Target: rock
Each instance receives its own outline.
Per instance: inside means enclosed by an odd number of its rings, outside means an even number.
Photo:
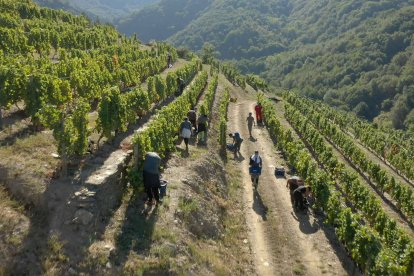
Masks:
[[[247,238],[246,240],[245,238],[243,241],[244,244],[247,244],[248,242]]]
[[[70,275],[77,275],[77,271],[75,269],[71,268],[69,268],[68,273]]]
[[[178,248],[177,245],[167,242],[164,245],[164,247],[168,248],[170,252],[171,252],[174,257],[177,253]]]
[[[106,268],[111,269],[112,267],[111,263],[109,262],[106,263]]]
[[[93,214],[85,210],[81,209],[80,209],[75,212],[75,217],[73,221],[79,223],[80,223],[83,225],[88,225],[91,221],[93,217]]]
[[[57,159],[58,158],[60,158],[59,154],[55,153],[52,153],[51,156]]]

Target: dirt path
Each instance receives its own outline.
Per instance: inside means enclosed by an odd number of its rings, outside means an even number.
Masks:
[[[249,139],[247,127],[245,120],[249,112],[253,112],[255,103],[254,95],[248,94],[237,89],[233,89],[231,94],[238,98],[237,103],[229,105],[229,132],[239,131],[244,140],[241,149],[241,155],[235,156],[234,162],[239,164],[243,173],[245,191],[246,217],[250,229],[250,240],[253,250],[258,275],[319,275],[323,274],[330,275],[353,275],[357,273],[352,262],[335,237],[333,230],[322,223],[323,219],[316,216],[311,212],[307,214],[293,212],[288,191],[285,186],[286,178],[275,178],[274,169],[276,165],[285,165],[285,162],[276,151],[266,129],[257,127],[253,129],[253,139]],[[254,191],[248,171],[248,159],[255,149],[259,150],[263,160],[263,171],[260,178],[258,192]]]

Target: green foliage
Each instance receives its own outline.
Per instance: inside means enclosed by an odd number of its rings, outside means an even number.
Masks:
[[[325,146],[321,137],[319,136],[318,131],[331,141],[341,153],[354,163],[354,165],[367,174],[372,180],[373,184],[377,186],[380,191],[386,190],[397,204],[398,208],[410,221],[414,221],[414,199],[413,190],[408,186],[398,182],[376,163],[369,159],[366,155],[355,143],[353,139],[340,130],[341,129],[329,120],[336,117],[330,116],[328,117],[324,114],[333,114],[325,111],[320,105],[290,93],[285,95],[286,100],[295,107],[286,106],[286,116],[289,120],[313,147],[316,153],[320,155],[321,161],[327,164],[327,168],[330,169],[332,174],[337,174],[338,161],[333,159],[332,149]],[[380,203],[376,201],[374,196],[370,194],[369,190],[346,170],[337,176],[341,183],[347,186],[346,189],[347,194],[356,201],[356,206],[363,208],[367,216],[373,220],[379,212],[380,207]],[[368,131],[368,135],[372,137],[369,127],[364,129],[359,132]],[[412,162],[408,158],[407,163]]]
[[[227,116],[228,106],[230,102],[230,94],[229,89],[227,86],[222,97],[219,108],[220,120],[219,145],[220,144],[222,148],[225,152],[226,147],[227,129]]]
[[[209,116],[213,105],[216,92],[218,84],[218,75],[216,75],[212,77],[212,79],[209,84],[206,94],[205,94],[203,102],[201,103],[200,110],[200,114]]]
[[[315,0],[299,0],[295,1],[273,0],[244,1],[234,0],[217,0],[212,4],[207,3],[203,6],[197,7],[198,1],[175,0],[177,1],[162,1],[155,7],[142,10],[135,19],[125,23],[130,30],[138,28],[144,32],[147,39],[165,39],[179,46],[187,47],[199,52],[206,43],[214,45],[220,59],[232,60],[243,73],[249,72],[258,74],[274,86],[289,89],[297,88],[304,95],[322,100],[329,104],[348,111],[355,111],[358,115],[370,120],[374,119],[381,125],[392,125],[397,128],[406,129],[414,129],[412,115],[414,94],[405,91],[414,84],[413,55],[414,14],[413,1],[399,0],[394,1],[386,0],[373,1],[353,0],[335,0],[322,2]],[[156,24],[162,16],[174,18],[174,23]],[[175,10],[191,17],[175,18]],[[162,37],[150,37],[162,33]],[[165,11],[171,11],[172,15]]]
[[[174,102],[165,107],[163,107],[157,115],[156,119],[153,120],[144,131],[137,133],[134,137],[133,142],[138,145],[139,152],[137,154],[142,160],[146,153],[152,151],[159,153],[161,157],[165,157],[167,154],[175,149],[175,137],[183,117],[185,117],[188,111],[194,104],[207,83],[208,75],[206,71],[201,71],[195,78],[189,87],[185,90],[183,94],[177,98]],[[197,66],[192,68],[196,73],[199,67]],[[195,60],[195,64],[199,63]]]
[[[128,125],[147,112],[152,102],[164,99],[167,95],[167,83],[158,75],[154,77],[157,93],[156,98],[149,98],[148,93],[134,88],[151,76],[158,74],[165,69],[168,54],[171,54],[173,61],[177,58],[177,51],[165,43],[155,43],[145,50],[135,38],[130,39],[120,35],[112,26],[95,24],[83,16],[74,16],[64,12],[39,7],[29,0],[5,0],[0,2],[1,13],[0,20],[0,109],[7,109],[13,104],[24,101],[26,113],[31,117],[33,125],[37,128],[40,124],[52,130],[62,158],[66,159],[76,156],[82,156],[86,151],[89,132],[87,127],[91,104],[99,106],[99,117],[96,128],[104,136],[111,138],[117,133],[126,130]],[[196,74],[189,71],[198,69],[201,65],[197,62],[191,62],[176,74],[181,74],[187,82]]]
[[[213,2],[213,0],[161,0],[158,4],[150,6],[128,16],[120,19],[116,24],[120,31],[129,35],[136,33],[138,34],[140,39],[147,42],[153,39],[158,40],[163,40],[183,29],[193,20],[197,18],[199,14]]]
[[[282,151],[289,161],[290,165],[298,169],[299,175],[303,176],[312,186],[312,190],[315,195],[317,206],[326,212],[328,221],[335,226],[338,238],[342,241],[354,260],[358,263],[364,273],[373,275],[377,273],[387,271],[386,274],[391,271],[395,271],[397,275],[410,275],[414,258],[414,249],[412,241],[402,230],[397,227],[395,221],[389,219],[378,203],[370,198],[368,194],[362,190],[361,186],[355,183],[355,178],[350,175],[333,159],[333,155],[329,153],[331,149],[326,147],[309,121],[299,114],[295,109],[287,107],[286,116],[304,138],[313,148],[327,171],[320,169],[302,142],[294,138],[290,131],[285,131],[276,116],[275,108],[272,102],[264,98],[263,94],[258,94],[258,101],[262,103],[266,124],[271,136],[276,138],[278,148]],[[337,192],[332,182],[337,177],[343,177],[338,182],[343,183],[347,200],[351,199],[355,206],[362,211],[362,215],[356,215],[348,208],[344,208],[344,198]],[[364,225],[360,223],[366,219],[370,224]],[[353,193],[351,187],[359,187]],[[332,128],[330,133],[336,133]],[[374,214],[379,214],[374,219]]]

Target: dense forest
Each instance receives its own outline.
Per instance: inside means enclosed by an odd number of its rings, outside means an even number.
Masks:
[[[199,17],[202,13],[213,1],[211,0],[176,0],[172,1],[168,0],[162,0],[159,4],[149,6],[125,18],[122,18],[116,23],[118,30],[129,35],[135,33],[139,34],[139,39],[147,42],[152,39],[160,40],[164,40],[182,30],[191,22]]]
[[[147,5],[157,2],[159,0],[90,0],[86,1],[82,0],[36,0],[36,2],[43,6],[49,7],[55,9],[61,9],[79,14],[79,13],[83,13],[87,15],[93,19],[98,19],[104,22],[113,22],[121,18],[126,16],[132,12],[140,9]]]
[[[298,90],[301,94],[320,100],[346,111],[352,111],[361,117],[374,121],[383,126],[414,130],[414,104],[412,43],[414,27],[414,0],[388,0],[373,1],[353,0],[326,0],[322,1],[288,0],[253,1],[227,0],[202,1],[198,0],[164,0],[120,19],[115,23],[119,30],[127,34],[137,33],[139,39],[146,42],[152,39],[169,41],[176,45],[200,51],[204,45],[213,45],[216,57],[233,62],[244,73],[254,73],[259,74],[275,87]]]

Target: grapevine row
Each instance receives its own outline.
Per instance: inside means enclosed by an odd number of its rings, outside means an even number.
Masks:
[[[313,102],[310,100],[306,100],[306,103],[320,110],[318,111],[324,114],[340,127],[345,133],[350,133],[366,147],[380,158],[389,163],[398,174],[410,181],[414,180],[414,139],[402,131],[393,129],[379,128],[372,124],[362,120],[353,114],[337,111],[330,107]]]
[[[190,82],[201,68],[200,60],[195,59],[177,71],[168,73],[165,80],[159,75],[149,78],[148,83],[148,91],[143,91],[139,87],[127,93],[121,94],[119,88],[115,87],[106,90],[99,104],[99,115],[97,125],[97,130],[105,137],[109,139],[113,137],[113,132],[116,134],[121,131],[126,131],[129,124],[135,122],[137,116],[143,116],[149,110],[151,103],[155,103],[163,100],[173,95],[178,89],[178,84],[177,79],[179,75],[186,83]]]
[[[216,75],[212,77],[212,79],[209,84],[206,94],[205,94],[203,102],[200,107],[200,114],[209,116],[213,105],[216,92],[218,84],[218,75]]]
[[[335,191],[334,183],[326,172],[320,169],[302,142],[294,138],[290,130],[284,130],[277,118],[275,108],[272,102],[266,99],[262,95],[258,98],[262,104],[265,117],[270,135],[277,140],[277,146],[286,156],[290,164],[296,168],[301,176],[312,186],[312,190],[316,199],[316,206],[324,210],[327,215],[328,221],[335,226],[337,236],[343,243],[352,257],[358,264],[363,272],[374,275],[394,274],[405,275],[409,274],[412,264],[412,260],[407,264],[403,262],[406,261],[405,256],[397,256],[391,248],[387,247],[375,231],[369,227],[360,223],[362,218],[357,214],[353,214],[350,208],[344,208],[345,205],[339,193]]]
[[[308,120],[290,105],[286,103],[285,108],[285,116],[290,123],[300,134],[302,139],[310,145],[320,161],[329,173],[331,178],[336,180],[336,182],[340,184],[341,188],[346,194],[347,199],[359,210],[363,213],[364,218],[368,221],[372,228],[376,230],[388,246],[394,251],[397,256],[406,256],[407,260],[405,263],[409,264],[414,257],[414,245],[405,232],[397,226],[396,221],[390,218],[384,211],[380,203],[368,188],[360,182],[356,174],[351,172],[345,168],[344,164],[340,162],[335,156],[331,147],[327,146],[319,132]]]
[[[220,122],[219,143],[220,144],[223,151],[225,152],[226,148],[227,140],[226,141],[227,135],[227,125],[228,115],[227,117],[228,106],[230,102],[230,93],[228,88],[226,87],[225,91],[221,99],[221,101],[219,106]]]
[[[164,157],[175,148],[175,142],[177,131],[182,120],[186,115],[191,106],[195,105],[197,100],[207,83],[208,75],[206,71],[201,71],[195,78],[190,86],[185,90],[183,94],[172,103],[162,109],[143,131],[140,132],[135,135],[133,140],[134,144],[138,145],[139,152],[138,153],[139,158],[142,160],[146,152],[155,151]]]
[[[368,159],[364,153],[355,145],[354,141],[342,132],[337,126],[330,122],[330,120],[303,101],[299,97],[292,95],[286,95],[286,100],[303,113],[319,130],[329,140],[350,160],[364,172],[365,172],[373,179],[380,191],[389,193],[392,198],[397,204],[397,206],[407,218],[412,222],[414,221],[414,196],[413,189],[397,181],[377,164]]]

